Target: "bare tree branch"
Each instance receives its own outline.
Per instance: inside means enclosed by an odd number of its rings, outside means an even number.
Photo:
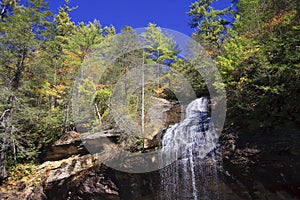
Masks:
[[[2,114],[0,118],[0,120],[2,120],[7,112],[11,110],[10,109],[6,109],[8,110],[5,110]]]

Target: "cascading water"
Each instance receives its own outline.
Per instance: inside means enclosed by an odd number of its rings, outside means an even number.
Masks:
[[[218,138],[209,114],[209,107],[208,98],[202,97],[191,102],[186,109],[186,117],[183,121],[168,128],[162,139],[162,148],[161,161],[165,163],[177,160],[161,170],[160,169],[161,183],[161,190],[160,199],[167,200],[171,200],[192,199],[196,200],[209,199],[219,199],[217,175],[217,165],[219,162],[216,157],[215,150],[218,143]]]

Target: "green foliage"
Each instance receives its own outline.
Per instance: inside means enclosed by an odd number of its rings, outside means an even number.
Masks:
[[[54,15],[50,12],[44,0],[27,0],[23,6],[19,1],[1,1],[0,6],[2,11],[0,21],[0,52],[1,56],[0,65],[0,135],[1,154],[0,171],[0,180],[6,176],[4,165],[7,169],[18,163],[29,162],[38,162],[40,153],[45,146],[50,145],[65,132],[69,131],[72,126],[70,92],[79,68],[84,58],[92,51],[95,46],[111,35],[116,34],[113,27],[102,27],[98,21],[86,24],[81,23],[77,26],[70,20],[69,13],[73,8],[69,8],[67,0],[64,8],[60,8],[58,14]],[[93,87],[93,81],[86,80],[80,89],[82,93],[91,91],[87,87]],[[94,93],[86,94],[93,98]]]
[[[38,173],[35,165],[30,163],[28,164],[18,164],[10,169],[9,176],[7,183],[11,185],[17,186],[21,187],[19,189],[21,190],[25,188],[23,187],[34,187],[41,186],[43,179],[43,177],[41,177],[45,174]]]
[[[74,33],[76,27],[73,21],[72,23],[69,17],[68,12],[64,11],[66,10],[62,8],[60,8],[58,13],[59,14],[55,15],[55,25],[56,23],[55,31],[57,35],[57,36],[61,36],[60,38],[62,43],[65,43],[66,40],[63,37],[71,34]]]
[[[108,105],[109,107],[110,98],[112,94],[111,90],[107,89],[100,89],[102,90],[97,90],[94,98],[95,99],[95,103],[98,105],[100,114],[103,115],[108,108],[109,108]]]
[[[224,53],[217,58],[217,63],[226,85],[229,105],[229,121],[233,121],[240,124],[245,124],[254,127],[262,127],[269,126],[291,120],[299,120],[299,107],[297,101],[299,101],[297,94],[299,90],[299,66],[300,62],[299,55],[299,11],[296,10],[297,5],[293,2],[285,2],[281,8],[279,5],[280,0],[263,2],[254,0],[248,1],[241,0],[238,4],[238,11],[233,28],[230,32],[230,37],[224,44]],[[276,9],[270,9],[274,4]]]
[[[15,181],[22,180],[26,182],[26,177],[28,177],[34,173],[35,169],[35,165],[31,164],[18,164],[11,169],[10,173],[9,182]]]
[[[101,123],[102,127],[101,128],[105,130],[105,129],[109,129],[112,128],[113,123],[114,124],[112,120],[113,120],[110,112],[110,100],[112,93],[112,91],[111,90],[107,88],[102,88],[104,89],[97,90],[95,94],[94,101],[97,106],[96,112],[98,112],[97,115],[98,115],[100,119],[98,120],[102,120]]]
[[[155,24],[150,23],[147,28],[147,32],[143,33],[142,36],[144,40],[146,48],[146,57],[153,61],[157,64],[167,64],[170,60],[174,60],[179,52],[178,48],[176,44],[171,37],[163,33],[163,31]]]
[[[95,47],[101,43],[106,35],[108,27],[103,28],[102,29],[99,21],[95,20],[93,23],[91,22],[86,25],[82,22],[76,27],[76,31],[70,37],[67,45],[65,45],[66,49],[72,54],[77,57],[80,58],[81,63],[84,59],[93,49]]]
[[[294,1],[270,0],[265,1],[253,0],[240,0],[237,4],[237,10],[235,13],[233,27],[228,26],[228,21],[225,20],[224,15],[233,14],[229,8],[222,10],[216,10],[211,7],[213,0],[200,0],[193,3],[188,14],[192,17],[191,28],[197,28],[194,34],[195,39],[203,43],[209,53],[215,61],[220,71],[227,91],[228,103],[228,123],[234,123],[243,124],[254,127],[261,127],[270,126],[290,120],[299,120],[299,111],[297,90],[299,91],[299,52],[299,4]]]
[[[122,112],[127,108],[110,108],[110,98],[118,80],[135,67],[147,64],[157,65],[157,81],[148,82],[145,88],[145,97],[157,96],[172,100],[178,100],[170,88],[177,89],[181,81],[178,74],[162,70],[162,65],[166,70],[171,68],[180,73],[192,86],[198,96],[207,95],[208,91],[202,77],[195,68],[199,60],[188,62],[178,57],[179,51],[176,42],[156,25],[150,23],[142,38],[147,48],[139,48],[137,33],[130,27],[125,27],[119,39],[110,40],[115,33],[114,26],[102,27],[99,21],[75,24],[69,17],[69,12],[75,8],[69,8],[69,2],[54,15],[50,12],[44,0],[27,0],[25,6],[15,0],[2,0],[0,4],[0,120],[0,179],[6,177],[5,168],[18,167],[13,168],[12,179],[17,180],[33,172],[30,166],[16,164],[21,163],[38,162],[41,150],[69,130],[73,122],[70,110],[82,114],[78,123],[89,128],[97,123],[104,129],[117,125],[112,120],[112,109]],[[198,0],[190,6],[191,27],[196,29],[193,37],[204,45],[216,63],[222,75],[228,96],[228,122],[257,126],[269,126],[289,120],[299,121],[300,61],[300,35],[299,2],[291,0],[240,0],[237,5],[237,11],[234,16],[235,20],[231,27],[230,22],[223,17],[233,14],[230,7],[219,11],[212,7],[213,0]],[[100,63],[94,66],[83,66],[82,70],[90,69],[93,76],[76,83],[79,89],[77,103],[87,105],[91,108],[79,110],[80,106],[70,103],[71,96],[70,92],[82,63],[98,45],[108,42],[106,51],[113,54],[116,58],[104,72],[99,83],[94,83]],[[141,77],[131,78],[126,78],[120,87],[124,88],[124,96],[129,102],[129,114],[124,118],[135,119],[136,125],[140,125],[142,96],[140,87],[136,87],[133,93],[129,94],[131,88],[129,83],[139,85]],[[128,142],[130,151],[142,150],[143,140],[127,133],[123,136]],[[151,105],[151,101],[147,99],[144,103],[146,115]],[[123,46],[136,50],[129,52],[121,52]],[[146,116],[145,125],[150,120]]]
[[[188,14],[192,19],[190,25],[192,28],[196,28],[196,32],[194,34],[194,38],[198,41],[205,46],[208,52],[213,58],[222,53],[222,44],[224,40],[227,36],[227,32],[229,27],[229,21],[223,17],[230,14],[231,7],[226,8],[221,10],[217,10],[212,7],[213,0],[198,0],[190,5],[190,10]]]
[[[200,73],[196,70],[196,66],[200,63],[194,64],[190,63],[182,59],[178,59],[171,65],[172,67],[172,69],[174,69],[180,73],[185,79],[189,83],[190,83],[193,89],[198,97],[207,95],[208,94],[208,90],[206,86],[206,84],[203,78]],[[182,84],[178,83],[178,80],[181,80],[175,75],[171,74],[168,78],[172,80],[175,84],[174,85],[176,88],[176,85],[180,85]],[[166,92],[172,96],[172,92],[171,94],[167,89]]]
[[[179,52],[179,51],[178,47],[176,43],[173,39],[173,38],[164,33],[162,29],[155,24],[150,23],[147,28],[146,27],[147,32],[141,34],[142,37],[146,47],[145,52],[145,63],[148,64],[152,64],[157,66],[157,88],[159,88],[164,85],[161,82],[160,77],[163,73],[162,72],[162,67],[165,66],[171,66],[171,63],[175,61]]]
[[[35,134],[31,134],[31,130],[36,130],[36,123],[43,112],[45,108],[38,97],[29,89],[42,82],[35,83],[29,79],[33,79],[40,80],[37,74],[41,76],[45,75],[42,67],[34,62],[37,58],[37,54],[42,45],[48,37],[46,33],[50,27],[50,19],[51,13],[47,8],[47,4],[42,0],[33,0],[28,2],[28,7],[21,6],[18,1],[13,1],[11,5],[9,2],[2,2],[9,4],[11,12],[7,12],[5,19],[0,20],[0,50],[1,54],[0,67],[0,89],[2,94],[0,100],[1,108],[0,131],[1,137],[0,142],[1,146],[0,179],[6,176],[5,170],[4,166],[8,168],[20,162],[34,160],[38,157],[38,153],[41,147],[41,140],[38,138],[44,138]],[[32,73],[31,68],[35,64],[37,73]]]

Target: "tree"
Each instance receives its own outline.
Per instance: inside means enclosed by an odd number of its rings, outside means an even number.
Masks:
[[[154,24],[150,23],[147,28],[147,32],[143,33],[142,36],[146,47],[145,51],[145,55],[146,61],[149,64],[156,64],[157,66],[157,88],[161,87],[160,82],[160,76],[162,72],[162,65],[165,65],[170,67],[171,63],[176,59],[177,55],[179,52],[178,46],[177,45],[172,38],[164,33],[163,32],[159,26],[158,28],[156,24]]]
[[[0,2],[0,21],[4,21],[7,17],[11,15],[14,9],[19,3],[19,1],[17,0],[4,0]]]
[[[299,43],[299,17],[297,9],[297,3],[289,1],[279,6],[280,0],[271,0],[262,2],[254,0],[250,1],[240,0],[237,6],[238,10],[235,21],[233,25],[233,29],[230,33],[231,37],[224,43],[224,53],[218,57],[217,63],[225,81],[227,88],[229,100],[229,115],[233,121],[246,124],[255,127],[259,126],[264,127],[269,126],[289,120],[299,120],[297,101],[297,94],[299,82],[296,77],[299,75],[299,48],[295,45]],[[270,9],[272,7],[277,9]]]
[[[222,53],[222,45],[224,41],[228,35],[228,31],[230,22],[223,17],[226,15],[230,15],[231,7],[226,8],[221,10],[217,10],[212,7],[213,0],[198,0],[190,5],[190,10],[187,14],[192,17],[191,23],[190,24],[191,28],[195,28],[195,32],[193,35],[196,40],[202,43],[207,50],[210,55],[214,58]]]
[[[112,93],[108,88],[99,88],[96,92],[94,100],[95,105],[96,113],[97,114],[100,126],[102,126],[105,121],[109,125],[111,125],[110,122],[107,122],[106,117],[109,115],[109,108],[110,100]],[[100,127],[102,128],[104,127]]]
[[[28,2],[28,7],[21,6],[17,1],[10,2],[8,1],[4,2],[5,6],[10,5],[10,12],[6,12],[6,16],[0,22],[1,31],[0,42],[0,49],[1,55],[0,68],[1,74],[0,78],[1,88],[1,129],[1,149],[0,180],[6,176],[5,168],[7,164],[16,163],[18,159],[23,159],[25,153],[29,158],[31,154],[35,154],[36,149],[31,142],[26,140],[29,136],[26,131],[31,128],[27,121],[34,119],[36,115],[29,115],[33,112],[28,112],[26,116],[22,115],[27,111],[31,111],[32,107],[26,103],[32,101],[25,88],[27,87],[26,82],[26,73],[30,65],[29,60],[33,60],[44,38],[44,33],[47,28],[48,23],[51,13],[47,10],[47,6],[45,2],[41,0],[32,0]]]

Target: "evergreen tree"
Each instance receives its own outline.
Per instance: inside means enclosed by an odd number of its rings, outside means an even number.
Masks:
[[[31,128],[31,126],[37,119],[38,111],[34,109],[35,103],[32,98],[35,98],[25,89],[32,86],[27,85],[28,76],[27,72],[33,63],[36,55],[45,37],[44,33],[48,26],[50,13],[47,9],[47,4],[41,0],[32,0],[27,2],[29,7],[22,6],[16,1],[8,3],[12,12],[7,12],[6,18],[0,22],[1,31],[0,42],[0,50],[1,54],[0,69],[1,74],[0,78],[1,92],[0,109],[1,107],[1,123],[0,130],[1,138],[0,142],[1,146],[0,179],[2,179],[6,176],[5,167],[21,160],[35,158],[37,150],[35,140],[28,132]]]
[[[190,24],[191,28],[195,28],[195,32],[193,35],[195,40],[199,41],[206,49],[210,55],[214,58],[218,55],[222,54],[222,45],[224,41],[227,37],[227,34],[230,22],[223,17],[226,15],[230,15],[231,7],[226,8],[221,10],[217,10],[212,7],[213,0],[198,0],[190,5],[190,10],[187,14],[192,17],[191,23]]]
[[[162,65],[169,66],[176,60],[179,50],[177,45],[173,39],[165,33],[155,24],[150,23],[148,27],[147,28],[147,32],[143,33],[142,36],[146,47],[145,52],[146,62],[150,64],[157,64],[157,88],[161,87],[160,82],[160,77],[162,73]]]
[[[261,126],[269,126],[289,120],[299,120],[299,111],[296,101],[298,101],[297,92],[299,89],[299,79],[295,78],[299,75],[299,49],[297,45],[299,42],[299,15],[296,2],[288,1],[279,6],[280,0],[271,0],[262,2],[254,0],[248,1],[244,0],[240,0],[237,6],[238,10],[230,39],[225,42],[224,49],[224,54],[218,57],[218,65],[224,78],[230,100],[229,103],[229,115],[240,123],[250,124],[254,127]],[[269,9],[273,7],[277,9]]]

